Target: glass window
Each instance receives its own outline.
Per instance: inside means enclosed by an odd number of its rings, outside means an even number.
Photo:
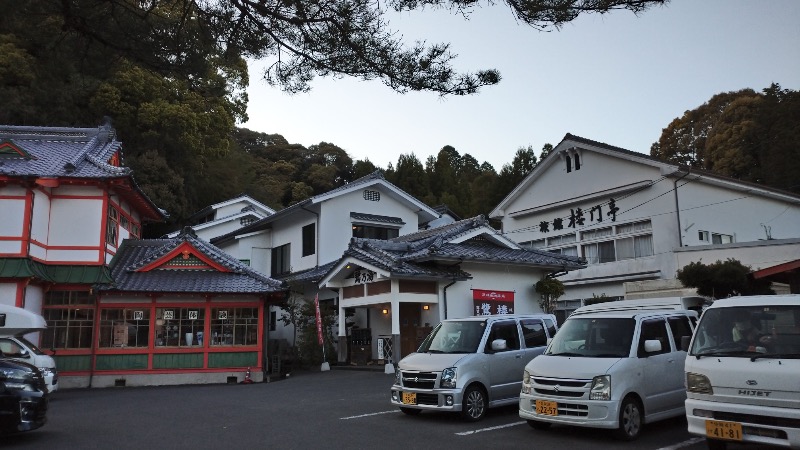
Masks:
[[[606,358],[629,356],[636,322],[630,318],[589,318],[577,316],[567,319],[556,334],[547,350],[547,354],[555,356],[576,356]]]
[[[519,244],[522,248],[529,249],[534,249],[541,248],[546,246],[545,241],[545,239],[538,239],[540,240],[536,240],[521,242]]]
[[[520,338],[517,323],[514,321],[509,321],[507,322],[501,322],[493,324],[486,345],[486,349],[491,352],[491,344],[494,340],[503,339],[506,341],[507,350],[520,350]]]
[[[434,329],[425,339],[420,346],[418,351],[422,353],[430,352],[443,353],[475,353],[483,336],[486,324],[485,321],[466,320],[462,321],[451,320],[441,322]]]
[[[150,334],[150,310],[143,308],[135,308],[133,309],[104,309],[100,310],[100,333],[99,347],[103,348],[112,347],[148,347]]]
[[[117,242],[119,214],[117,210],[113,206],[109,205],[108,210],[107,224],[106,233],[106,243],[113,246],[117,246]]]
[[[315,254],[315,224],[313,223],[302,227],[302,256],[307,256]]]
[[[557,329],[555,324],[551,319],[545,318],[544,321],[545,326],[549,337],[552,338],[555,336]]]
[[[65,349],[91,348],[93,339],[94,308],[45,308],[42,312],[48,326],[42,334],[42,340],[41,344],[43,348]]]
[[[210,345],[215,346],[252,345],[258,345],[258,308],[213,308],[211,314],[212,314],[210,331],[211,335]]]
[[[379,227],[362,225],[352,225],[353,237],[372,239],[388,240],[399,236],[399,230],[396,228]]]
[[[601,228],[582,232],[582,240],[590,240],[612,235],[612,227],[607,227],[605,228]]]
[[[528,319],[519,321],[522,329],[523,338],[526,348],[533,348],[546,345],[547,341],[547,336],[545,335],[544,326],[540,320]]]
[[[677,351],[681,349],[681,341],[683,336],[692,337],[692,329],[687,316],[674,316],[667,319],[673,338],[674,347]]]
[[[203,307],[166,307],[156,309],[156,328],[155,333],[157,346],[188,347],[204,344],[205,310]]]
[[[733,242],[732,237],[731,235],[712,233],[711,238],[712,236],[712,244],[726,244],[731,243]]]
[[[271,275],[274,276],[290,273],[290,244],[285,244],[278,247],[273,248],[271,252]]]
[[[671,350],[670,343],[666,329],[666,322],[662,319],[653,319],[642,322],[639,345],[638,356],[641,357],[645,357],[670,352]],[[660,341],[662,347],[660,352],[645,353],[645,340],[656,340]]]
[[[93,344],[94,305],[92,297],[88,290],[83,291],[75,290],[50,290],[45,295],[42,314],[48,325],[47,329],[41,333],[41,345],[46,348],[62,349],[83,348],[91,348]]]

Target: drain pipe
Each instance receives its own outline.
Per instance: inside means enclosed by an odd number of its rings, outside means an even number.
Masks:
[[[443,288],[443,299],[444,315],[444,319],[448,319],[447,312],[447,289],[451,286],[457,282],[454,278],[450,283]]]
[[[682,232],[682,228],[680,218],[680,213],[678,193],[678,187],[677,183],[684,178],[689,175],[691,169],[687,169],[685,174],[680,177],[680,178],[673,180],[674,189],[673,189],[676,208],[677,229],[678,233],[679,243],[679,247],[683,247]],[[675,173],[679,171],[673,172]]]

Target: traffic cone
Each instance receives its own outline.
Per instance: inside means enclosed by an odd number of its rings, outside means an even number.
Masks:
[[[245,384],[249,384],[253,383],[253,380],[251,378],[251,370],[249,366],[246,372],[245,377],[245,379],[240,383]]]

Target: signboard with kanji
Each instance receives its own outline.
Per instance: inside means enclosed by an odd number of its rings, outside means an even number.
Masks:
[[[473,295],[474,311],[475,315],[508,314],[513,314],[514,310],[514,291],[505,291],[485,290],[473,289]]]

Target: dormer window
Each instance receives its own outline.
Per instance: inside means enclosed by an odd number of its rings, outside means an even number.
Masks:
[[[581,161],[580,149],[573,147],[574,148],[567,149],[560,152],[561,156],[564,158],[566,166],[566,172],[569,173],[573,171],[573,169],[576,171],[580,170],[582,166]]]
[[[363,197],[365,200],[372,201],[380,201],[380,192],[372,190],[364,190],[363,193]]]

